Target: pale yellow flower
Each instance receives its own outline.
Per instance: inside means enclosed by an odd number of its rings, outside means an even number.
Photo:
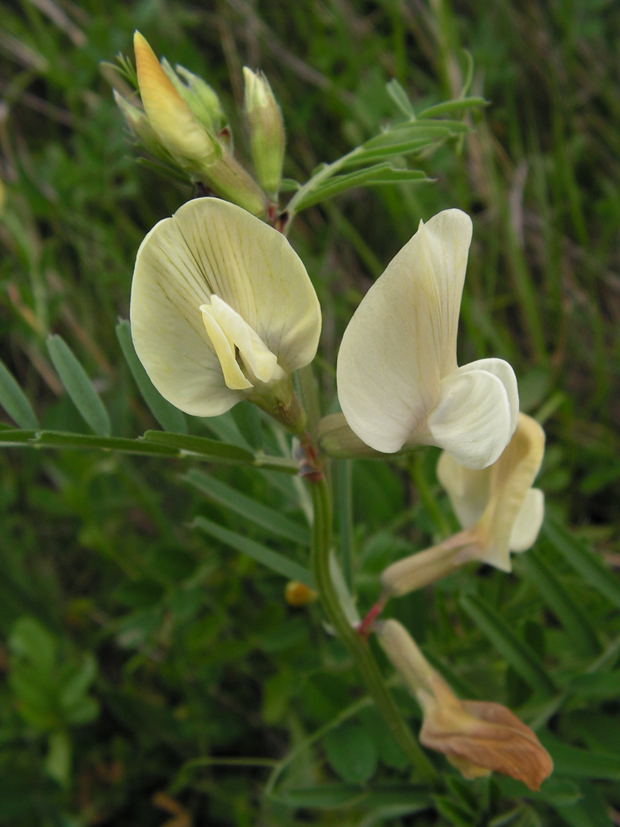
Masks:
[[[478,560],[505,571],[511,571],[510,552],[523,552],[534,544],[542,523],[544,514],[544,492],[531,488],[543,459],[545,440],[544,431],[536,421],[520,412],[515,433],[499,459],[491,467],[477,471],[464,468],[445,452],[441,455],[437,470],[439,479],[448,493],[455,512],[464,529],[436,546],[403,559],[387,567],[381,575],[381,581],[387,595],[399,596],[428,584],[448,574],[457,567],[473,560]]]
[[[505,571],[510,571],[510,552],[523,552],[533,545],[541,527],[544,514],[544,493],[532,487],[541,465],[544,453],[545,435],[541,426],[531,417],[520,413],[514,435],[499,459],[492,465],[481,471],[471,470],[460,465],[446,453],[441,454],[437,468],[438,479],[447,492],[453,509],[463,528],[471,530],[479,548],[476,558]]]
[[[166,399],[186,413],[198,416],[220,415],[245,398],[255,402],[295,431],[300,421],[291,382],[291,373],[313,361],[322,324],[318,299],[303,264],[284,236],[241,208],[212,197],[186,202],[173,217],[160,221],[145,238],[137,254],[131,293],[131,328],[136,351],[155,386]]]

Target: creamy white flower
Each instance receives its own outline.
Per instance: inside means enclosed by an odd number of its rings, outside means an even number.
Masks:
[[[497,460],[517,426],[518,393],[515,375],[509,364],[498,358],[483,359],[458,368],[456,358],[456,342],[460,305],[472,229],[471,218],[456,209],[440,212],[427,223],[420,222],[419,230],[399,252],[361,302],[343,336],[337,367],[338,393],[343,414],[354,433],[374,450],[390,454],[414,445],[435,445],[443,448],[462,465],[480,470]]]
[[[454,511],[464,529],[470,529],[478,547],[476,558],[505,571],[510,571],[510,552],[522,552],[531,547],[536,539],[544,518],[544,495],[542,490],[531,488],[542,462],[545,443],[545,432],[535,420],[521,413],[512,439],[497,461],[485,470],[471,470],[460,465],[446,453],[441,454],[437,468],[438,479],[447,492]]]
[[[304,266],[283,235],[239,207],[215,198],[200,198],[184,204],[172,218],[161,220],[144,239],[137,254],[131,293],[131,329],[136,352],[155,386],[166,399],[186,413],[199,416],[220,415],[245,398],[250,399],[273,413],[282,412],[293,398],[290,374],[314,359],[322,323],[318,300]]]

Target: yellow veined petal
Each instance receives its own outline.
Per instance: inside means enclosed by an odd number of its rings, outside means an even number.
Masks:
[[[337,370],[338,392],[342,410],[352,430],[367,444],[376,450],[391,453],[398,451],[412,433],[418,429],[437,402],[442,376],[456,369],[456,339],[459,311],[469,245],[471,240],[471,219],[459,210],[448,210],[434,217],[425,225],[421,223],[418,231],[396,256],[362,301],[345,331],[339,353]]]
[[[288,374],[311,362],[316,353],[321,325],[321,315],[318,299],[302,262],[283,235],[238,207],[217,199],[203,198],[190,201],[181,207],[174,216],[177,237],[190,251],[209,289],[209,294],[214,293],[242,317],[271,352],[276,354],[278,363]]]
[[[210,305],[213,292],[239,314],[276,358],[279,365],[287,374],[310,362],[316,353],[321,321],[318,300],[302,263],[283,236],[239,207],[217,199],[205,198],[189,201],[172,217],[159,222],[145,238],[138,252],[132,285],[131,308],[132,334],[137,353],[152,381],[165,398],[189,414],[200,416],[213,416],[223,413],[245,397],[244,392],[227,387],[220,361],[204,323],[200,306]]]
[[[152,128],[169,152],[180,159],[192,160],[198,163],[209,163],[218,157],[218,147],[193,116],[190,109],[169,80],[146,39],[137,30],[134,34],[134,45],[137,74],[142,102]]]
[[[493,463],[501,454],[510,438],[511,412],[507,393],[503,383],[495,375],[483,370],[471,370],[459,368],[442,380],[439,400],[428,417],[422,429],[412,435],[411,444],[435,445],[444,449],[462,465],[471,469],[480,470]]]

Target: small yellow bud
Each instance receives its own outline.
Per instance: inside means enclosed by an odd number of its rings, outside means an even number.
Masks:
[[[294,607],[301,607],[313,602],[318,598],[317,592],[305,585],[297,581],[291,581],[286,585],[285,592],[285,599],[288,604]]]
[[[254,166],[258,180],[267,193],[273,196],[277,195],[281,179],[285,147],[284,125],[280,108],[265,76],[261,73],[254,73],[248,67],[244,67],[245,91],[245,110],[250,130],[251,147]]]
[[[160,63],[166,75],[176,90],[187,104],[195,117],[207,131],[215,135],[225,126],[225,118],[219,98],[213,89],[201,78],[178,64],[174,71],[167,60],[163,58]]]
[[[168,151],[184,166],[195,167],[212,164],[223,153],[217,143],[195,119],[188,105],[179,94],[167,76],[147,41],[137,30],[134,35],[134,45],[138,80],[142,102],[152,128]]]

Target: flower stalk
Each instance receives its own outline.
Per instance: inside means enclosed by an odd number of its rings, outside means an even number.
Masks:
[[[350,625],[342,609],[331,578],[329,560],[332,538],[332,502],[331,493],[323,474],[317,474],[306,478],[311,492],[314,509],[314,520],[312,534],[312,568],[319,597],[327,618],[341,641],[351,654],[378,709],[399,746],[420,775],[430,782],[438,782],[439,775],[415,739],[401,716],[387,687],[371,652],[366,638]]]

